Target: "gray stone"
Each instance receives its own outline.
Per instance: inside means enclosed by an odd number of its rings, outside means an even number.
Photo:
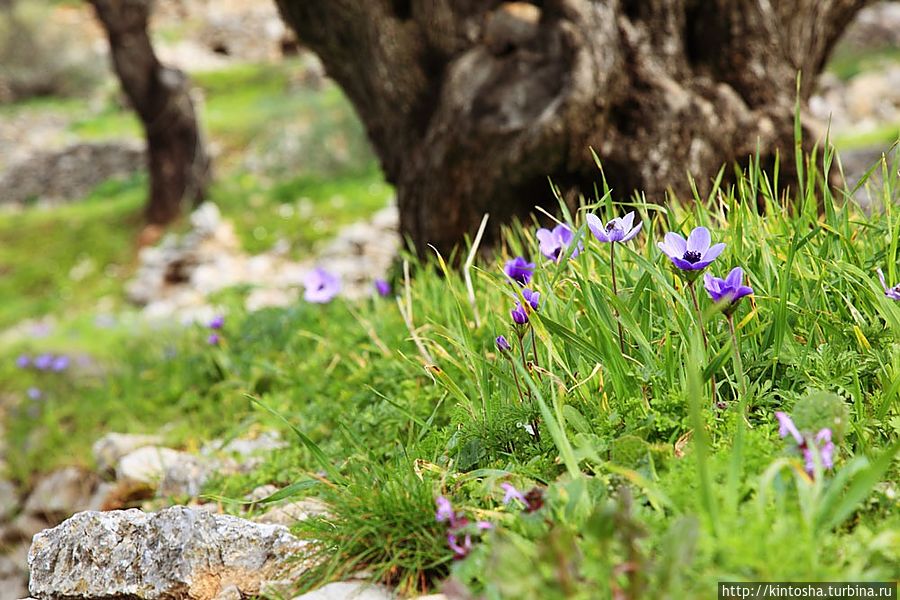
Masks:
[[[6,480],[0,479],[0,521],[5,521],[19,509],[19,500],[18,493],[15,486],[10,482]]]
[[[362,582],[334,582],[326,585],[318,589],[294,598],[293,600],[394,600],[396,596],[393,591],[383,585],[374,585]]]
[[[93,455],[98,469],[102,471],[112,470],[124,456],[140,448],[153,445],[159,445],[162,441],[160,436],[151,435],[114,433],[108,433],[96,441],[92,447]]]
[[[0,536],[3,540],[8,542],[25,541],[31,540],[33,536],[51,525],[47,520],[38,516],[25,513],[21,513],[6,527],[3,530]]]
[[[291,576],[289,571],[303,568],[303,563],[294,559],[303,553],[305,543],[292,536],[284,527],[258,524],[235,517],[175,506],[156,513],[145,513],[136,509],[117,511],[79,513],[58,526],[35,536],[28,558],[30,573],[29,593],[40,600],[73,596],[83,600],[119,597],[153,600],[212,600],[233,585],[244,596],[258,594],[265,582]]]
[[[53,472],[40,480],[26,501],[24,508],[24,512],[30,515],[43,515],[49,518],[64,517],[79,511],[89,508],[98,479],[94,474],[75,467],[67,467]]]
[[[302,500],[274,507],[270,510],[252,519],[257,522],[281,525],[288,527],[299,521],[304,520],[312,516],[326,515],[328,513],[326,504],[320,500],[313,498],[307,498]]]
[[[182,495],[197,496],[210,473],[211,464],[191,454],[157,446],[144,446],[122,457],[116,469],[116,475],[118,480],[158,485],[160,494],[176,496]]]

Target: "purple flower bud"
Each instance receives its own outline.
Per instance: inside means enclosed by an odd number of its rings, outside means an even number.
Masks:
[[[495,341],[497,350],[501,352],[505,352],[511,350],[511,346],[507,340],[504,335],[499,335]]]
[[[531,307],[532,309],[537,310],[539,306],[540,292],[535,292],[527,288],[522,290],[522,295]]]
[[[224,324],[224,315],[216,315],[208,324],[208,328],[215,330],[219,330],[223,328]]]
[[[518,325],[526,325],[529,321],[528,313],[524,307],[520,302],[516,302],[515,308],[510,311],[511,316],[514,322]]]
[[[525,258],[520,256],[507,262],[504,267],[505,274],[512,280],[522,286],[527,285],[531,279],[536,264],[527,262]]]
[[[508,504],[514,500],[519,501],[523,506],[527,506],[528,503],[524,495],[511,484],[509,483],[502,483],[501,486],[505,492],[504,501],[503,499],[504,504]]]
[[[390,284],[385,280],[380,278],[375,280],[374,285],[377,293],[382,297],[388,297],[391,293],[392,289]]]
[[[207,339],[207,343],[212,346],[218,346],[221,340],[219,335],[215,333],[211,333],[208,337]]]
[[[64,371],[69,367],[70,361],[68,356],[61,355],[54,358],[52,362],[50,367],[52,371],[59,372]]]
[[[544,228],[539,229],[535,234],[539,242],[540,250],[543,255],[551,260],[558,261],[565,255],[573,239],[573,234],[568,225],[563,224],[559,224],[551,230]],[[572,252],[571,258],[575,258],[583,249],[583,245],[580,241],[578,245]]]
[[[452,523],[455,519],[455,515],[450,501],[445,496],[439,496],[436,500],[437,509],[436,511],[435,518],[437,522],[448,522]]]
[[[43,396],[43,392],[39,389],[35,387],[29,387],[26,393],[28,397],[32,400],[40,400]]]
[[[19,356],[16,360],[16,366],[23,369],[28,367],[31,363],[31,360],[29,356],[23,354]]]
[[[740,299],[746,296],[754,294],[751,287],[743,285],[744,271],[739,267],[734,267],[725,279],[715,277],[708,273],[704,274],[704,286],[707,291],[714,302],[727,302],[726,312],[730,312]]]

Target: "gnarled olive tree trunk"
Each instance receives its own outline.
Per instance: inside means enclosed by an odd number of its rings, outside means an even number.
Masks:
[[[190,94],[188,79],[181,71],[163,66],[156,57],[148,32],[148,20],[152,11],[153,0],[90,0],[108,36],[114,67],[122,88],[140,119],[146,136],[150,187],[150,193],[145,212],[148,223],[158,225],[168,224],[179,216],[184,202],[196,203],[203,198],[209,176],[209,162],[202,141]]]
[[[865,0],[550,0],[527,2],[480,0],[277,0],[284,19],[295,29],[301,41],[320,56],[328,72],[347,93],[365,124],[388,179],[397,186],[402,232],[411,236],[420,251],[431,243],[444,252],[475,230],[483,212],[491,212],[494,228],[515,215],[527,214],[536,204],[552,204],[547,183],[548,176],[573,200],[578,190],[591,190],[597,174],[589,149],[594,148],[602,160],[606,176],[621,198],[637,188],[659,203],[668,187],[686,194],[688,171],[703,183],[725,163],[752,155],[759,144],[764,155],[790,151],[797,71],[804,73],[801,97],[805,100],[835,41]]]

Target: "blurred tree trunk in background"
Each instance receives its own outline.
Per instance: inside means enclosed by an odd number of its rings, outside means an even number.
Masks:
[[[554,205],[546,180],[549,176],[571,203],[580,189],[588,195],[599,177],[588,148],[595,148],[618,199],[642,189],[650,201],[662,202],[668,186],[681,196],[689,194],[687,171],[696,176],[702,188],[723,164],[745,159],[760,147],[763,157],[790,156],[797,72],[803,72],[801,99],[806,101],[834,43],[866,0],[543,0],[528,2],[484,0],[277,0],[283,16],[302,42],[319,55],[328,72],[346,92],[366,126],[387,177],[397,187],[402,233],[410,235],[421,253],[430,242],[444,253],[467,234],[474,234],[483,212],[492,213],[491,242],[503,221],[529,213],[536,204]]]
[[[178,218],[185,200],[194,204],[204,196],[209,177],[209,162],[202,140],[189,90],[189,81],[181,71],[163,66],[156,57],[148,32],[148,23],[154,0],[90,0],[108,36],[114,68],[124,91],[143,126],[147,142],[148,166],[150,178],[150,193],[145,213],[148,224],[166,225]]]

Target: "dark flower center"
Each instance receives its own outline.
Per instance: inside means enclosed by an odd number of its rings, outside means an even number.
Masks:
[[[682,259],[692,264],[697,263],[701,258],[701,253],[695,251],[691,251],[689,250],[684,253]]]
[[[607,232],[610,232],[618,228],[615,222],[611,221],[606,225],[606,227],[605,228]]]

